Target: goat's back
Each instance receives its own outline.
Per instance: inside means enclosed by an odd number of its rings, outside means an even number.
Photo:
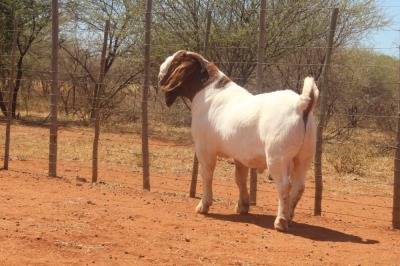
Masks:
[[[296,107],[301,96],[292,91],[288,90],[279,91],[257,95],[252,95],[238,85],[237,88],[227,89],[219,91],[205,91],[201,92],[194,99],[192,109],[192,129],[194,141],[200,143],[204,143],[217,154],[235,158],[245,164],[254,158],[261,158],[266,156],[266,150],[271,149],[277,149],[291,153],[297,153],[304,138],[305,129],[301,114]],[[309,123],[313,123],[313,119],[310,119]],[[200,105],[197,101],[203,101]]]

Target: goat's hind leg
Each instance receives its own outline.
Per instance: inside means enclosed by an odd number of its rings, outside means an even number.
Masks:
[[[236,213],[245,214],[249,212],[250,207],[249,200],[249,196],[247,186],[248,167],[244,166],[243,164],[236,160],[235,161],[235,180],[237,185],[239,189],[239,199],[237,204],[235,208]]]
[[[309,158],[308,161],[302,161],[295,159],[294,163],[294,167],[291,173],[290,172],[291,186],[290,199],[291,197],[290,206],[290,218],[289,223],[291,223],[294,217],[294,215],[295,209],[303,194],[305,187],[305,181],[306,173],[311,163],[312,158]]]
[[[274,223],[274,226],[277,231],[283,232],[287,231],[290,219],[290,198],[291,184],[288,175],[288,171],[287,173],[288,168],[287,164],[283,161],[277,161],[273,163],[268,162],[268,166],[269,170],[276,183],[278,191],[279,197],[278,213]]]
[[[203,192],[201,201],[199,203],[196,208],[196,212],[198,213],[207,214],[209,211],[209,209],[213,202],[213,196],[212,187],[213,173],[215,168],[216,162],[216,157],[212,159],[205,160],[204,158],[200,157],[198,157],[200,163],[201,169],[201,173],[203,181]]]
[[[298,203],[301,198],[305,188],[305,177],[304,175],[302,176],[297,176],[293,178],[291,178],[291,186],[290,201],[290,205],[289,222],[288,220],[290,226],[292,222],[294,217],[295,209]]]

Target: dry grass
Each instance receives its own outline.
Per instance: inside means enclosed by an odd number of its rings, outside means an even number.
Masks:
[[[382,146],[375,146],[381,137],[384,144],[384,136],[377,133],[372,134],[361,130],[350,140],[342,141],[338,143],[324,145],[323,170],[325,188],[340,194],[368,194],[389,196],[392,192],[393,158],[390,151],[382,151]],[[190,180],[194,155],[192,139],[189,127],[173,127],[160,123],[152,123],[150,130],[150,156],[151,174],[160,177],[174,177]],[[125,126],[125,133],[115,133],[117,126],[110,132],[106,128],[102,128],[99,145],[99,162],[110,165],[129,167],[134,171],[140,172],[142,167],[140,125],[136,124],[131,124]],[[49,131],[46,127],[26,125],[14,123],[11,135],[12,139],[10,154],[12,160],[24,161],[40,159],[47,160],[48,154]],[[93,129],[82,127],[60,127],[58,139],[58,160],[63,161],[76,161],[90,163],[92,158]],[[215,181],[228,179],[232,181],[234,168],[230,160],[219,159],[215,173]],[[313,187],[313,169],[311,169],[307,176],[309,186]],[[260,183],[267,182],[268,170],[258,178]],[[3,122],[0,126],[0,138],[5,139],[5,125]]]
[[[382,196],[391,196],[393,183],[393,171],[394,151],[386,134],[367,130],[359,129],[353,133],[350,139],[341,140],[331,143],[326,143],[324,146],[323,163],[325,180],[331,180],[336,182],[329,188],[336,193],[358,195],[368,194]]]

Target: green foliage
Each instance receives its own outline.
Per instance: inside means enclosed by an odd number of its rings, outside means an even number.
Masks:
[[[396,112],[397,104],[394,100],[397,98],[398,60],[388,56],[380,54],[364,49],[338,49],[335,53],[333,58],[334,64],[331,71],[329,86],[327,130],[328,128],[327,138],[335,137],[344,133],[350,133],[354,128],[359,127],[377,128],[392,137],[394,136],[395,120],[393,116]]]
[[[15,1],[9,0],[3,0],[0,4],[0,50],[1,54],[7,54],[11,52],[12,36],[13,24],[13,14],[12,3]]]
[[[24,65],[27,54],[31,51],[33,46],[43,41],[50,22],[51,12],[51,6],[47,0],[38,0],[34,1],[26,0],[11,1],[7,0],[0,3],[0,21],[5,23],[1,26],[5,31],[0,34],[0,41],[4,40],[4,45],[0,50],[3,54],[11,54],[12,47],[12,41],[11,41],[15,26],[14,19],[18,25],[17,32],[17,40],[16,55],[17,67],[16,80],[14,88],[14,92],[12,102],[12,110],[7,110],[3,100],[3,96],[1,93],[4,89],[0,90],[0,107],[4,115],[8,112],[12,113],[13,117],[16,117],[17,101],[23,77],[32,82],[31,77],[24,76]],[[0,68],[0,76],[8,76],[10,67],[8,62],[4,62],[1,59]]]

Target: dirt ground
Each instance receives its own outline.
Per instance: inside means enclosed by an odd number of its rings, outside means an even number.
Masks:
[[[179,177],[167,179],[153,187],[150,192],[142,190],[141,173],[128,166],[112,164],[100,165],[102,176],[98,184],[90,184],[91,164],[78,160],[61,160],[58,165],[59,178],[47,178],[47,159],[31,157],[11,160],[9,170],[0,170],[0,265],[400,265],[400,231],[391,229],[390,222],[391,197],[348,195],[327,191],[324,196],[329,199],[324,201],[322,216],[314,216],[312,212],[313,200],[313,191],[308,189],[300,204],[293,225],[288,233],[278,233],[273,227],[277,204],[277,197],[273,183],[265,182],[270,192],[259,190],[257,206],[253,206],[249,215],[234,214],[235,199],[238,192],[232,184],[232,180],[218,180],[215,185],[215,201],[208,215],[195,214],[194,210],[199,199],[188,198],[187,193],[175,192],[181,185]],[[363,203],[362,208],[353,202]]]

